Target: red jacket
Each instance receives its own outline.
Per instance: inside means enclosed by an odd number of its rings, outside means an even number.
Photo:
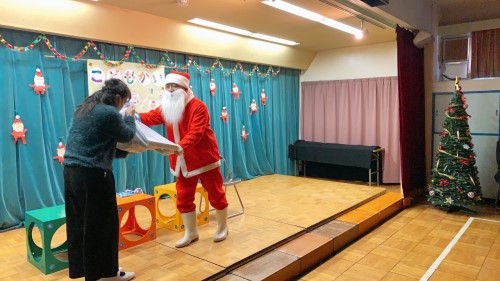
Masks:
[[[182,171],[183,176],[188,178],[216,168],[220,165],[220,157],[217,143],[214,132],[210,127],[210,117],[206,106],[200,99],[194,98],[187,103],[184,111],[183,116],[179,124],[174,125],[166,123],[163,117],[161,106],[146,113],[140,114],[141,122],[148,126],[165,124],[167,131],[167,138],[171,141],[181,146],[183,153],[179,156],[173,154],[169,156],[171,171],[177,176],[179,176],[179,171]]]

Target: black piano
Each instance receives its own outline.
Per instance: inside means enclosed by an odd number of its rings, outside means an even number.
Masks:
[[[327,143],[322,143],[299,140],[294,143],[289,145],[288,157],[292,160],[299,161],[303,161],[303,173],[306,177],[306,162],[336,165],[340,167],[353,167],[368,170],[368,179],[370,186],[373,173],[377,175],[377,186],[379,183],[380,172],[379,174],[380,166],[381,152],[384,150],[378,146],[349,145],[345,144]]]

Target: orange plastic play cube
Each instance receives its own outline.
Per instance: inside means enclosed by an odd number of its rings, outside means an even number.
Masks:
[[[119,218],[120,225],[125,213],[128,211],[128,217],[125,223],[120,227],[119,236],[119,251],[139,244],[156,239],[155,199],[153,196],[141,193],[125,197],[117,197],[118,218]],[[146,207],[149,211],[151,216],[151,221],[149,229],[143,229],[138,223],[135,214],[135,206],[139,206],[138,205]],[[130,240],[125,236],[131,234],[141,236],[136,240]]]

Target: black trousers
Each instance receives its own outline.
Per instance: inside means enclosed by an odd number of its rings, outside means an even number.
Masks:
[[[78,278],[85,277],[85,281],[94,281],[103,277],[112,277],[117,275],[118,267],[118,235],[119,227],[116,198],[115,181],[112,172],[100,169],[65,166],[64,171],[65,202],[68,249],[69,278]]]

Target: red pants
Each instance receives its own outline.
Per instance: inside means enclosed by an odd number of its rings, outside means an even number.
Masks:
[[[180,213],[184,213],[191,212],[196,210],[196,205],[194,204],[195,198],[196,188],[199,179],[202,185],[208,193],[208,198],[210,203],[215,209],[220,210],[225,209],[228,205],[223,187],[222,188],[223,181],[219,166],[217,168],[189,178],[186,178],[180,173],[176,180],[177,202],[177,208]]]

